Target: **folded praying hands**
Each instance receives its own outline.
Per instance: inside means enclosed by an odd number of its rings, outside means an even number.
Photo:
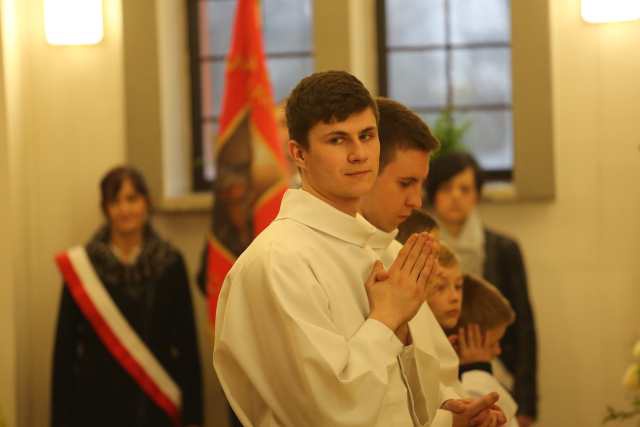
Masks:
[[[394,331],[402,341],[406,343],[407,322],[413,318],[420,307],[425,301],[428,283],[436,273],[437,268],[437,243],[429,233],[413,234],[407,241],[388,271],[387,272],[378,260],[374,265],[372,271],[365,285],[371,309],[369,318],[380,321]]]

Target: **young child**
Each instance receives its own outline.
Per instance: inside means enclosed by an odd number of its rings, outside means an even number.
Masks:
[[[500,396],[500,405],[510,421],[507,426],[519,426],[515,417],[518,407],[508,391],[501,385],[493,375],[490,362],[501,354],[500,341],[503,337],[508,326],[514,322],[515,314],[509,302],[496,287],[481,278],[470,275],[464,275],[463,284],[463,297],[462,308],[458,325],[458,332],[457,341],[453,341],[460,358],[460,371],[463,387],[470,396],[481,395],[489,391],[496,391]]]
[[[441,243],[438,260],[440,272],[438,279],[432,283],[426,299],[438,322],[449,337],[460,358],[460,374],[462,387],[469,397],[476,397],[491,392],[497,392],[500,396],[499,405],[508,419],[507,427],[518,427],[516,417],[517,405],[507,390],[503,388],[492,374],[491,363],[501,352],[500,341],[506,329],[515,320],[515,315],[509,303],[495,287],[483,280],[471,275],[462,275],[458,259],[448,247]]]
[[[463,303],[463,276],[460,269],[459,261],[455,254],[445,245],[440,243],[438,260],[439,268],[439,272],[438,279],[431,283],[428,293],[427,302],[431,308],[438,322],[448,336],[454,334],[461,314]]]

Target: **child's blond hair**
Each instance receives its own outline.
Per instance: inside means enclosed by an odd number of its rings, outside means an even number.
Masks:
[[[444,243],[440,241],[439,245],[438,258],[438,264],[443,267],[448,268],[459,266],[459,260],[456,254]]]
[[[466,273],[463,277],[463,300],[460,318],[458,323],[458,327],[465,327],[470,324],[478,324],[483,332],[500,326],[513,324],[515,318],[515,314],[509,302],[495,286],[480,278]]]

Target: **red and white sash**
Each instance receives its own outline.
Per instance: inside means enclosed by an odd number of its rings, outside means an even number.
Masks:
[[[181,392],[177,385],[130,325],[113,301],[102,284],[89,259],[84,247],[75,247],[56,256],[56,262],[75,301],[105,346],[113,356],[138,384],[141,388],[172,420],[175,426],[180,426]]]

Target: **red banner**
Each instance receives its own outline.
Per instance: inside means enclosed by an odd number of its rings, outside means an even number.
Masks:
[[[258,0],[238,0],[230,50],[227,60],[224,93],[218,135],[214,148],[216,159],[216,181],[214,187],[214,203],[213,230],[209,240],[207,263],[207,291],[209,298],[211,320],[214,324],[218,298],[223,280],[235,260],[250,243],[277,215],[282,197],[287,187],[288,179],[286,162],[278,136],[273,95],[268,75],[262,37]]]

